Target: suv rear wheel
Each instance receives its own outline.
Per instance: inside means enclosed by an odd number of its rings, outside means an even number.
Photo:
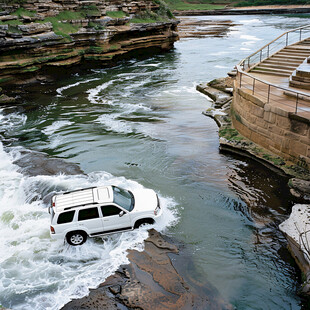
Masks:
[[[81,245],[86,242],[87,238],[87,234],[85,232],[81,231],[74,231],[76,232],[71,232],[66,235],[66,239],[68,243],[69,244],[73,246]]]

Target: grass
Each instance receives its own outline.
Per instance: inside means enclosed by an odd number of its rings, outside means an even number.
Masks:
[[[271,5],[297,5],[310,4],[310,0],[247,0],[249,1],[244,1],[240,2],[235,5],[236,7],[251,6]]]
[[[245,138],[241,136],[237,130],[229,127],[221,127],[219,131],[219,136],[228,139],[226,140],[235,141],[240,141],[244,139]]]
[[[81,12],[64,11],[62,12],[61,12],[56,16],[58,20],[72,20],[81,19],[85,18],[85,14]]]
[[[210,0],[192,1],[194,2],[189,1],[175,0],[166,0],[166,2],[168,6],[171,10],[181,10],[179,11],[186,10],[212,10],[221,9],[225,8],[225,0],[222,1],[221,0],[219,4],[216,0],[214,1]],[[231,2],[227,2],[228,5]]]
[[[14,13],[11,14],[14,15],[15,15],[19,17],[24,16],[32,17],[36,16],[37,12],[36,14],[36,11],[30,11],[23,8],[21,8],[17,9]]]
[[[107,11],[106,14],[108,17],[115,18],[122,18],[126,16],[126,13],[122,11]]]
[[[54,30],[55,34],[60,35],[70,40],[71,40],[71,37],[69,35],[70,33],[74,33],[78,31],[79,27],[80,26],[70,24],[70,23],[61,22],[61,18],[58,16],[54,17],[48,17],[41,21],[39,22],[42,23],[51,22]]]

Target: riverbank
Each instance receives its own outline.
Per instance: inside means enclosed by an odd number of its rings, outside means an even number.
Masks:
[[[255,6],[235,8],[229,8],[213,10],[191,10],[173,11],[174,16],[193,16],[216,15],[245,15],[268,14],[293,14],[310,13],[310,5],[270,5],[266,6]]]
[[[214,102],[213,107],[205,112],[204,114],[213,118],[219,126],[220,151],[225,152],[229,152],[248,157],[257,161],[283,176],[287,176],[291,178],[289,184],[292,189],[292,194],[297,198],[308,200],[310,200],[310,193],[308,187],[308,183],[310,180],[309,172],[303,168],[274,154],[244,137],[232,126],[230,114],[231,114],[231,107],[230,107],[233,97],[233,86],[234,78],[230,77],[216,79],[208,83],[198,85],[197,90],[211,98]],[[304,181],[295,181],[296,179],[302,180]]]
[[[214,102],[213,107],[204,112],[205,115],[214,119],[219,127],[220,152],[231,153],[247,157],[260,163],[279,174],[290,178],[288,184],[291,194],[295,197],[295,201],[299,203],[293,206],[291,215],[279,226],[287,240],[289,251],[299,267],[302,273],[302,284],[299,293],[306,296],[310,296],[310,249],[308,241],[309,236],[309,232],[307,228],[309,217],[310,207],[309,203],[310,199],[310,179],[309,172],[294,164],[272,153],[242,136],[237,130],[233,128],[231,120],[231,105],[233,98],[232,87],[234,82],[234,78],[229,77],[214,80],[206,84],[201,84],[197,86],[197,90],[211,98]]]

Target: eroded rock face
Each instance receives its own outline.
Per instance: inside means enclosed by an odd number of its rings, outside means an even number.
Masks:
[[[310,232],[309,228],[310,226],[310,204],[297,204],[292,207],[292,212],[289,218],[278,226],[283,233],[288,241],[288,247],[293,257],[305,276],[305,280],[302,286],[300,291],[301,293],[310,296],[310,246],[309,248]]]
[[[46,23],[32,23],[25,25],[17,25],[18,29],[27,34],[33,34],[45,32],[50,32],[53,28],[51,21]]]
[[[118,309],[154,309],[158,310],[165,309],[173,310],[188,309],[233,309],[230,305],[225,303],[219,296],[215,289],[208,284],[204,284],[192,281],[186,279],[184,271],[189,259],[178,255],[179,251],[175,244],[167,241],[165,237],[153,229],[149,230],[149,237],[145,242],[145,248],[143,252],[139,252],[134,250],[129,251],[128,257],[130,261],[129,265],[123,266],[113,275],[108,278],[98,289],[92,290],[87,297],[77,300],[72,301],[62,308],[62,310],[85,309],[107,309],[111,310]],[[173,260],[170,259],[173,254]]]

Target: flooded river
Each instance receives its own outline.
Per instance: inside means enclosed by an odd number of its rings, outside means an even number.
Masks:
[[[49,238],[49,216],[42,198],[46,193],[83,187],[110,184],[133,188],[141,187],[152,188],[160,194],[166,217],[155,228],[182,242],[192,256],[198,278],[208,280],[219,292],[222,297],[239,309],[302,309],[302,302],[296,293],[299,283],[297,270],[286,249],[286,242],[277,227],[287,216],[293,203],[286,185],[287,181],[254,162],[241,158],[219,153],[218,128],[213,120],[200,114],[211,105],[210,101],[195,90],[196,85],[225,75],[237,62],[287,30],[306,24],[308,19],[296,16],[214,16],[197,19],[231,19],[235,24],[227,36],[184,39],[175,44],[175,49],[169,53],[121,62],[115,68],[90,70],[76,73],[69,78],[58,80],[57,84],[33,88],[28,100],[22,106],[0,109],[0,133],[6,141],[0,148],[0,304],[13,309],[58,309],[71,299],[86,295],[89,288],[94,288],[126,261],[126,250],[130,248],[141,249],[147,234],[146,230],[135,231],[89,241],[81,247],[71,247]],[[86,174],[73,176],[24,176],[12,162],[20,157],[23,148],[40,151],[79,165]]]

